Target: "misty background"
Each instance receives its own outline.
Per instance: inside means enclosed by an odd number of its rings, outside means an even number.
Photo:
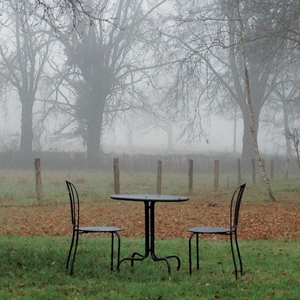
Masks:
[[[245,39],[245,49],[250,80],[254,119],[259,146],[261,153],[270,157],[293,158],[299,142],[299,27],[300,8],[297,1],[270,1],[214,0],[198,1],[164,0],[84,1],[80,8],[77,1],[13,1],[0,1],[2,14],[0,18],[0,112],[1,116],[0,149],[6,160],[11,155],[17,155],[19,164],[32,165],[34,157],[44,152],[82,152],[88,166],[97,166],[106,153],[147,154],[194,154],[217,155],[221,153],[249,161],[255,157],[242,61],[239,30],[239,20],[241,20]]]

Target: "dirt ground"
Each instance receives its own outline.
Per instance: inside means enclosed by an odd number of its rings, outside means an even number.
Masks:
[[[194,198],[187,202],[176,204],[172,203],[162,204],[156,203],[156,236],[162,238],[185,238],[189,237],[188,228],[196,226],[216,225],[228,227],[229,219],[229,207],[225,200],[211,198],[204,201]],[[240,214],[239,231],[239,239],[245,239],[278,237],[296,238],[300,237],[300,201],[291,200],[281,201],[275,202],[264,202],[260,204],[242,203]],[[23,236],[48,235],[62,236],[71,235],[71,224],[69,203],[57,203],[52,205],[27,207],[17,206],[2,206],[0,210],[0,234],[5,234]],[[81,226],[90,225],[113,225],[121,227],[121,237],[142,237],[144,232],[144,208],[143,203],[108,200],[103,202],[99,201],[86,202],[81,205]],[[299,192],[295,192],[299,199]]]

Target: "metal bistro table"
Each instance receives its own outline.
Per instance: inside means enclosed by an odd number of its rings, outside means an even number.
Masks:
[[[133,267],[134,261],[141,261],[148,257],[150,253],[152,258],[155,261],[165,260],[167,264],[169,274],[171,271],[171,267],[169,261],[170,258],[176,258],[178,262],[177,270],[181,269],[180,268],[180,261],[179,257],[175,255],[171,255],[159,257],[155,255],[155,202],[163,202],[161,203],[169,202],[181,202],[190,200],[185,196],[170,195],[148,194],[116,194],[111,196],[112,199],[126,201],[140,201],[144,202],[145,210],[145,255],[138,252],[132,253],[131,257],[121,259],[118,265],[118,270],[120,265],[123,261],[130,260]]]

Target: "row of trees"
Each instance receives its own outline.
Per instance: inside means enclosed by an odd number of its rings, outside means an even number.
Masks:
[[[102,133],[105,128],[112,126],[117,119],[130,123],[130,114],[143,112],[152,115],[158,125],[166,130],[172,139],[170,127],[175,121],[182,130],[182,137],[203,137],[202,121],[213,112],[232,119],[237,110],[244,123],[242,158],[254,157],[255,141],[261,123],[286,137],[287,155],[291,155],[290,132],[297,124],[299,113],[299,52],[299,1],[260,0],[126,0],[122,1],[94,0],[35,1],[17,0],[6,1],[1,0],[0,81],[2,101],[19,100],[22,108],[20,148],[25,158],[31,158],[33,141],[42,143],[42,137],[53,135],[65,138],[82,138],[87,148],[87,159],[93,166],[99,157]]]

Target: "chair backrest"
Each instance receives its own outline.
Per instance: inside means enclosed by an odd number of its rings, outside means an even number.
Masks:
[[[71,217],[73,228],[73,229],[79,227],[79,196],[77,192],[76,187],[70,182],[66,180],[66,183],[68,190],[70,201],[71,213]]]
[[[232,229],[236,230],[238,225],[239,216],[240,206],[241,202],[245,187],[246,187],[246,183],[245,183],[241,185],[234,191],[231,201],[230,218],[230,223],[231,229]]]

